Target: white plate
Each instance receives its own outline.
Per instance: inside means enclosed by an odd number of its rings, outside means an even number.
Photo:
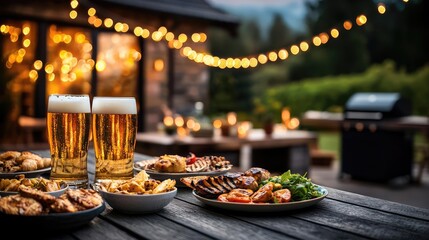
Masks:
[[[177,188],[174,188],[174,190],[167,192],[155,194],[140,194],[142,195],[132,194],[112,193],[101,190],[96,187],[92,189],[97,189],[97,190],[108,204],[116,211],[128,214],[142,214],[151,213],[159,211],[166,206],[173,200],[177,193]]]
[[[51,168],[52,167],[47,167],[49,168],[45,168],[31,171],[11,172],[7,173],[1,172],[0,174],[0,178],[10,179],[15,178],[16,178],[16,176],[21,174],[25,175],[26,178],[30,178],[37,177],[43,174],[48,173],[50,172]]]
[[[62,183],[60,189],[56,191],[48,192],[47,193],[53,196],[58,197],[62,195],[69,187],[68,184],[64,183]],[[11,195],[19,194],[18,192],[10,191],[0,191],[0,196],[3,197]]]
[[[328,191],[324,188],[318,185],[320,192],[324,194],[319,197],[312,199],[300,201],[285,203],[250,203],[252,204],[246,203],[224,202],[219,201],[215,199],[208,199],[200,196],[193,190],[193,195],[199,200],[205,204],[211,206],[222,209],[227,210],[246,212],[272,212],[287,211],[299,209],[311,206],[316,204],[322,200],[328,195]]]
[[[152,170],[145,170],[150,176],[150,178],[163,181],[164,180],[168,179],[172,179],[176,181],[176,186],[179,187],[186,187],[180,180],[180,178],[198,176],[219,176],[224,174],[231,170],[232,166],[232,164],[228,169],[224,169],[220,171],[197,172],[173,173],[167,173],[159,172]],[[141,165],[141,161],[139,162],[134,163],[134,169],[136,173],[141,172],[139,171],[143,170],[143,165]]]

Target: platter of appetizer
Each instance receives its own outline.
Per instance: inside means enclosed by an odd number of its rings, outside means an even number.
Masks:
[[[51,169],[51,159],[42,157],[34,153],[27,151],[19,152],[21,151],[8,151],[0,153],[0,178],[14,178],[18,175],[24,174],[27,177],[37,177],[43,174],[49,173]]]
[[[168,155],[166,154],[153,159],[140,161],[134,163],[134,170],[137,171],[145,170],[152,178],[160,180],[172,179],[176,181],[178,187],[186,187],[180,182],[180,178],[203,175],[208,176],[217,176],[222,175],[231,170],[232,164],[222,156],[206,156],[198,157],[192,154],[186,157],[177,155]]]
[[[295,210],[311,206],[316,204],[325,198],[328,194],[327,189],[311,182],[311,180],[304,175],[302,175],[288,171],[279,176],[272,176],[267,170],[260,168],[254,167],[244,172],[234,173],[229,173],[222,176],[203,176],[182,178],[181,182],[193,189],[193,195],[200,201],[207,205],[227,210],[250,212],[273,212]]]
[[[84,225],[88,223],[105,209],[105,205],[101,196],[95,191],[91,189],[67,189],[61,196],[57,197],[51,195],[45,192],[22,185],[19,189],[19,194],[11,195],[0,198],[0,223],[2,227],[6,229],[18,226],[30,226],[34,229],[46,231],[54,231],[75,228]]]

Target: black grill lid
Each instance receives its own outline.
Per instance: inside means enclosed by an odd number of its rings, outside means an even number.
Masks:
[[[411,114],[411,104],[398,93],[381,93],[365,92],[363,93],[357,93],[353,95],[347,102],[345,108],[345,119],[375,120],[379,120],[389,118],[393,118],[406,116]]]

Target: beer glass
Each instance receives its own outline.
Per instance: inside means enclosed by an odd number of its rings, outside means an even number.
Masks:
[[[92,107],[92,123],[93,141],[96,161],[95,180],[100,181],[107,179],[129,179],[133,177],[133,158],[136,141],[137,127],[137,110],[135,98],[131,97],[94,97]]]
[[[49,96],[47,114],[47,128],[52,164],[50,178],[54,180],[61,180],[69,184],[70,188],[87,187],[88,182],[87,161],[90,127],[90,100],[88,95],[75,95],[53,94]]]

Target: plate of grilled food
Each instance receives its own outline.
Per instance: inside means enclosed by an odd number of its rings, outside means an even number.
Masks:
[[[88,223],[98,215],[105,210],[105,204],[100,194],[93,189],[67,189],[61,196],[57,197],[33,188],[23,186],[19,188],[19,194],[11,195],[0,198],[0,223],[3,228],[22,226],[31,226],[31,229],[55,231],[57,230],[72,229]]]
[[[207,176],[217,176],[222,175],[231,170],[232,164],[222,156],[206,156],[198,157],[192,154],[186,157],[177,155],[168,155],[166,154],[153,159],[140,161],[134,163],[134,170],[138,172],[144,170],[153,178],[159,180],[174,179],[177,183],[177,187],[187,187],[180,182],[181,178],[193,176],[198,176],[202,175]]]
[[[27,151],[19,152],[21,151],[8,151],[0,153],[0,178],[14,178],[18,175],[24,175],[27,177],[37,177],[43,174],[49,173],[51,169],[51,158],[46,158],[34,153]]]
[[[23,175],[19,175],[14,179],[0,179],[0,196],[4,197],[5,196],[14,195],[19,193],[19,189],[21,186],[30,187],[47,193],[54,196],[58,197],[64,193],[69,187],[66,182],[60,181],[55,181],[40,177],[34,178],[27,178]]]
[[[321,201],[328,195],[328,191],[323,187],[312,183],[310,179],[303,175],[288,171],[280,175],[272,176],[268,170],[262,168],[254,167],[244,172],[228,173],[222,176],[202,176],[181,178],[181,182],[193,189],[193,195],[200,201],[207,205],[218,208],[235,211],[254,212],[274,212],[300,209],[314,205]]]

